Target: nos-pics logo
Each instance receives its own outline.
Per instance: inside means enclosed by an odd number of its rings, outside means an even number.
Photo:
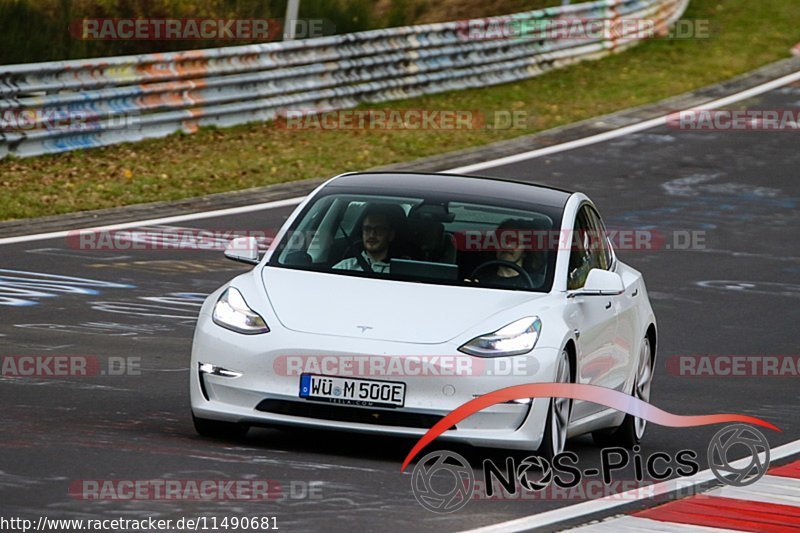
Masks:
[[[462,508],[472,499],[475,489],[475,474],[469,462],[459,454],[445,450],[430,452],[417,462],[412,472],[412,492],[419,503],[430,511],[438,513],[452,513]],[[757,482],[767,471],[770,460],[770,451],[768,442],[762,433],[748,425],[738,424],[725,427],[714,435],[709,445],[707,459],[712,472],[720,482],[734,486],[745,486]],[[513,470],[521,487],[529,491],[541,491],[548,487],[554,479],[553,467],[546,459],[536,456],[531,456],[522,460]],[[750,455],[732,462],[729,455],[737,454],[746,449]]]

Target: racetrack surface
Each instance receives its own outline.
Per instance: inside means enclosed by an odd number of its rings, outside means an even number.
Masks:
[[[225,260],[219,251],[90,251],[74,249],[64,238],[2,245],[0,260],[1,275],[27,278],[14,282],[0,280],[0,355],[83,355],[96,357],[104,369],[108,358],[141,357],[141,375],[52,378],[0,378],[0,448],[0,516],[98,518],[276,516],[280,530],[456,531],[495,523],[577,503],[573,500],[473,501],[457,512],[441,516],[422,509],[411,494],[409,474],[398,470],[414,441],[327,432],[253,429],[244,441],[217,441],[196,436],[189,417],[188,366],[194,317],[203,296],[248,267]],[[532,181],[588,193],[611,229],[655,229],[668,236],[678,232],[704,232],[706,249],[618,251],[621,259],[644,273],[659,325],[658,362],[651,403],[675,414],[741,413],[761,417],[781,427],[782,433],[765,431],[772,448],[796,440],[800,433],[798,377],[686,377],[667,372],[667,360],[675,355],[798,355],[797,306],[800,301],[800,186],[797,181],[800,156],[795,132],[690,132],[661,127],[595,145],[480,172],[485,175]],[[300,492],[305,483],[320,482],[320,499],[292,493],[278,501],[88,501],[67,494],[73,481],[91,479],[269,479]],[[707,443],[719,427],[676,429],[650,425],[641,452],[696,450],[704,470]],[[292,207],[176,224],[182,227],[233,230],[277,229]],[[746,108],[799,109],[800,83],[742,103]],[[86,278],[119,286],[82,285],[96,293],[62,292],[66,285],[41,278],[43,274]],[[567,445],[581,456],[581,469],[598,464],[599,449],[585,436]],[[467,457],[477,468],[485,457],[503,458],[507,453],[438,443]],[[29,305],[1,305],[16,297]],[[41,294],[24,296],[19,291],[34,290]],[[653,504],[647,501],[633,504],[637,509]]]

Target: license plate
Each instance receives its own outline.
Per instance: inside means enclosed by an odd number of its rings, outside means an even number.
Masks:
[[[382,381],[307,374],[301,375],[299,397],[307,399],[339,404],[366,407],[402,407],[404,404],[406,383]]]

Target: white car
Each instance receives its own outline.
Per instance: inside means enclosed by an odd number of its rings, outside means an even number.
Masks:
[[[204,436],[241,436],[252,426],[291,426],[419,437],[451,411],[478,396],[513,385],[548,382],[589,384],[616,389],[648,402],[656,352],[656,323],[641,274],[617,258],[598,213],[588,196],[532,184],[491,178],[419,173],[349,173],[332,178],[309,195],[288,219],[262,258],[252,237],[235,238],[224,253],[230,258],[256,265],[209,295],[200,312],[191,355],[191,407],[196,430]],[[645,421],[599,405],[566,399],[522,398],[472,414],[440,437],[482,446],[534,450],[551,457],[564,449],[566,438],[591,432],[599,442],[633,447],[643,437]]]

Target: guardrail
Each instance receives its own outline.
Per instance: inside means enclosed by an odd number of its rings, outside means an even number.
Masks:
[[[580,61],[594,59],[632,47],[653,32],[662,33],[683,14],[689,0],[598,0],[491,18],[385,29],[302,40],[170,53],[0,66],[0,159],[10,154],[21,157],[79,149],[165,136],[177,131],[191,133],[204,125],[227,126],[255,121],[270,121],[285,109],[317,112],[450,90],[499,84],[527,78]],[[587,24],[601,22],[604,30],[591,33]],[[551,34],[555,27],[565,31],[557,37]],[[639,26],[628,23],[634,19],[648,22]],[[578,20],[586,23],[582,32]]]

